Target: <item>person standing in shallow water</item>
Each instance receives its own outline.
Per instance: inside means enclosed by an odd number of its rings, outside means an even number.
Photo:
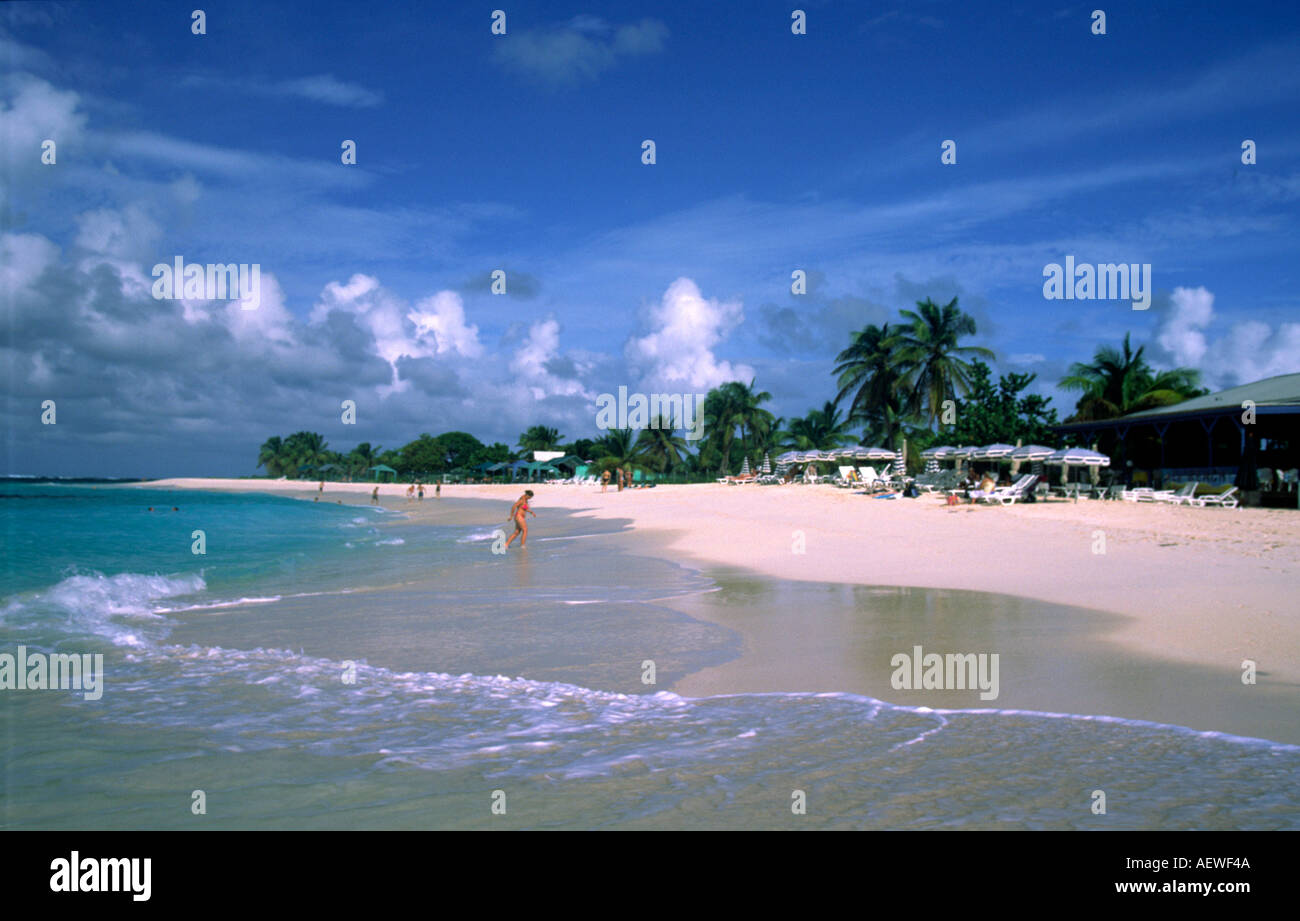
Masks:
[[[435,498],[440,498],[441,482],[438,482],[435,486]]]
[[[530,514],[536,517],[529,507],[529,502],[534,495],[532,490],[526,490],[524,494],[515,502],[511,509],[508,519],[514,522],[515,530],[504,546],[508,549],[515,537],[520,537],[521,548],[525,547],[528,529],[525,515]]]
[[[379,486],[375,486],[372,492],[371,499],[371,504],[378,504],[379,500]]]

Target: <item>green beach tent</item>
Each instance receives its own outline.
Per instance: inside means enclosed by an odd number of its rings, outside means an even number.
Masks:
[[[397,471],[386,465],[381,464],[367,468],[375,473],[375,481],[379,481],[381,473],[387,473],[392,475],[390,482],[396,481]]]

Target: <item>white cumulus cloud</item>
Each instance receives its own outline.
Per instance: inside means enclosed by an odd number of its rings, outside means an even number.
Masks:
[[[729,380],[748,380],[755,375],[752,367],[717,359],[713,350],[743,319],[743,305],[739,302],[704,298],[695,282],[683,276],[672,283],[657,304],[651,305],[645,313],[645,319],[651,331],[644,336],[631,338],[625,346],[625,354],[630,368],[642,378],[642,384],[686,388],[694,392],[704,392]]]
[[[1179,287],[1174,290],[1167,309],[1163,312],[1156,336],[1156,344],[1171,364],[1201,369],[1205,385],[1216,389],[1283,374],[1300,372],[1300,323],[1282,323],[1275,327],[1258,320],[1244,320],[1236,323],[1216,338],[1207,333],[1215,318],[1213,293],[1203,287],[1192,289]]]

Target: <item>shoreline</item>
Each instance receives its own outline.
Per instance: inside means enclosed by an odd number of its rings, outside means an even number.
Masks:
[[[512,501],[523,488],[534,488],[539,518],[530,520],[530,532],[545,528],[545,508],[562,507],[580,517],[627,520],[640,538],[635,550],[728,579],[764,578],[786,582],[990,593],[1072,610],[1070,639],[1037,648],[1051,656],[1078,655],[1111,673],[1138,698],[1123,716],[1252,736],[1239,717],[1253,706],[1270,726],[1287,704],[1300,703],[1300,618],[1291,600],[1300,567],[1300,516],[1285,510],[1172,508],[1098,501],[1043,503],[1030,506],[948,508],[935,499],[875,500],[831,487],[740,487],[705,484],[601,493],[598,487],[515,485],[444,486],[443,497]],[[819,643],[801,642],[807,620],[770,607],[763,623],[689,601],[668,606],[741,632],[745,647],[740,659],[688,676],[673,688],[686,696],[764,690],[860,692],[901,704],[950,706],[945,702],[880,689],[880,669],[831,662],[867,628],[860,622],[827,617]],[[255,491],[310,499],[318,484],[301,481],[176,479],[139,483],[133,487]],[[429,489],[424,502],[405,501],[405,483],[381,486],[384,507],[407,513],[411,522],[431,519],[437,502]],[[373,484],[326,483],[325,500],[367,505]],[[1030,652],[1046,625],[1027,621],[1000,635],[1001,644]],[[1174,694],[1117,675],[1142,668],[1144,661],[1184,693]],[[1246,688],[1240,679],[1244,658],[1258,662],[1258,686]],[[960,627],[959,636],[981,636],[976,618]],[[1265,735],[1275,741],[1300,742],[1294,731]],[[1192,702],[1200,697],[1207,718],[1198,721]],[[1050,698],[1050,679],[1037,685]],[[1101,537],[1106,553],[1092,552]],[[1106,699],[1101,690],[1087,700]]]

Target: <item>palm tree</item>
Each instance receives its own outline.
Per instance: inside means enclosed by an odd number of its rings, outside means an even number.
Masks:
[[[840,418],[840,411],[833,401],[827,401],[821,409],[811,409],[805,417],[792,419],[788,429],[785,445],[801,451],[814,450],[830,450],[840,447],[852,439],[846,432],[847,421]]]
[[[762,408],[761,404],[772,399],[771,392],[754,392],[754,378],[747,386],[735,381],[740,404],[740,422],[742,442],[746,450],[757,451],[761,442],[766,442],[775,428],[776,417],[769,411]]]
[[[662,416],[652,421],[649,427],[641,431],[635,443],[636,452],[648,465],[661,472],[669,472],[680,466],[689,448],[684,438],[676,434],[673,421]]]
[[[736,427],[740,422],[743,404],[734,382],[729,382],[719,387],[710,390],[705,399],[703,409],[707,439],[717,448],[720,458],[719,473],[730,473],[730,453]]]
[[[1132,350],[1130,334],[1126,334],[1121,350],[1107,345],[1098,346],[1091,363],[1073,363],[1069,374],[1058,382],[1063,390],[1082,391],[1074,416],[1066,421],[1091,421],[1112,418],[1132,412],[1174,404],[1207,392],[1199,387],[1200,371],[1188,368],[1179,368],[1155,373],[1144,358],[1145,345]]]
[[[634,429],[612,429],[603,438],[596,442],[594,451],[599,455],[595,465],[602,470],[617,468],[632,469],[644,466],[640,452],[637,446],[637,435]]]
[[[328,461],[329,456],[327,443],[322,435],[314,432],[300,431],[289,436],[283,444],[289,459],[284,472],[296,475],[300,469],[309,466],[317,466]]]
[[[535,424],[519,436],[518,447],[525,452],[557,450],[564,437],[560,435],[557,429]]]
[[[772,398],[770,392],[754,392],[754,380],[747,385],[737,381],[730,381],[710,391],[705,400],[704,411],[706,431],[720,452],[720,472],[729,474],[731,451],[739,428],[742,447],[756,450],[759,444],[768,441],[775,428],[775,416],[760,405]]]
[[[847,396],[852,395],[848,410],[848,420],[850,424],[868,420],[894,391],[898,378],[898,360],[895,337],[887,323],[881,326],[869,325],[853,334],[850,346],[835,356],[838,393],[833,402],[838,405]]]
[[[977,333],[974,319],[960,310],[955,296],[949,303],[941,307],[928,298],[917,303],[917,311],[901,310],[901,315],[911,323],[898,332],[895,345],[901,369],[898,386],[911,397],[904,401],[907,410],[922,416],[928,426],[933,427],[942,410],[944,401],[969,393],[972,369],[966,357],[996,358],[992,351],[984,347],[959,345],[960,338]]]
[[[272,436],[265,441],[259,451],[257,466],[266,468],[267,475],[274,478],[284,475],[288,467],[292,462],[282,439],[278,436]]]

